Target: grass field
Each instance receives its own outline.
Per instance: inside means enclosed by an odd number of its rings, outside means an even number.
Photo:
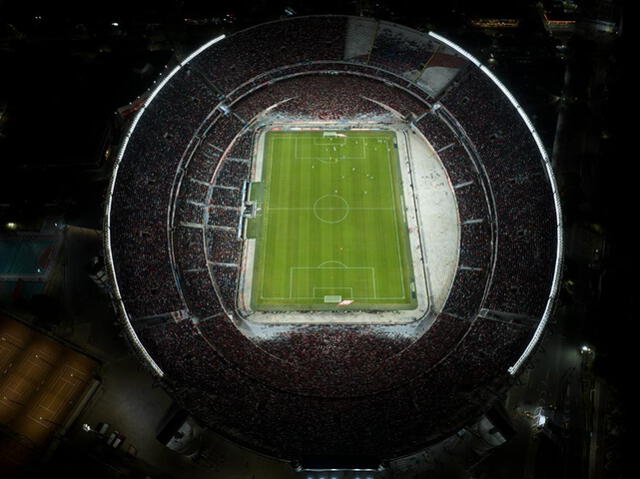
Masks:
[[[322,131],[271,131],[266,133],[262,177],[262,182],[252,185],[252,197],[257,203],[257,216],[250,227],[257,240],[252,283],[251,305],[253,310],[332,310],[345,309],[372,310],[415,309],[416,303],[408,234],[403,204],[396,137],[392,131],[338,131],[336,136],[328,136]],[[338,301],[353,300],[349,306],[338,306]]]

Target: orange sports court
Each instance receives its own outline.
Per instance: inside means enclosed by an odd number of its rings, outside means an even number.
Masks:
[[[29,460],[33,455],[46,448],[56,432],[64,428],[90,387],[98,362],[23,324],[0,314],[0,429],[0,470],[10,470]]]

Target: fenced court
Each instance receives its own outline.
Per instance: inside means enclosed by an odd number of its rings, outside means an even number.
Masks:
[[[0,423],[33,449],[39,449],[45,446],[55,432],[63,427],[89,386],[93,376],[93,372],[98,365],[94,360],[69,348],[58,342],[16,321],[0,316]],[[4,448],[0,446],[0,467],[7,457]]]
[[[252,288],[252,310],[264,310],[407,309],[416,308],[415,290],[399,168],[396,132],[379,130],[357,131],[269,131],[266,135],[261,186],[262,192],[253,229],[256,233],[257,245]]]

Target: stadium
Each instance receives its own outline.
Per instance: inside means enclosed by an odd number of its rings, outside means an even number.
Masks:
[[[445,438],[481,416],[511,386],[539,342],[554,308],[562,262],[561,214],[556,186],[547,154],[528,116],[503,84],[472,55],[443,36],[363,17],[311,16],[270,22],[210,41],[168,69],[144,99],[123,140],[108,189],[104,221],[104,248],[112,298],[133,350],[172,397],[207,427],[238,443],[268,455],[303,464],[375,464],[412,453]]]

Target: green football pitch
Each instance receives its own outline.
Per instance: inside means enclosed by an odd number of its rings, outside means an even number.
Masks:
[[[400,176],[397,142],[394,131],[270,131],[266,133],[261,182],[252,184],[251,199],[255,201],[257,214],[247,227],[256,240],[251,296],[251,308],[258,311],[291,310],[337,310],[341,309],[378,310],[416,309],[413,272]]]

